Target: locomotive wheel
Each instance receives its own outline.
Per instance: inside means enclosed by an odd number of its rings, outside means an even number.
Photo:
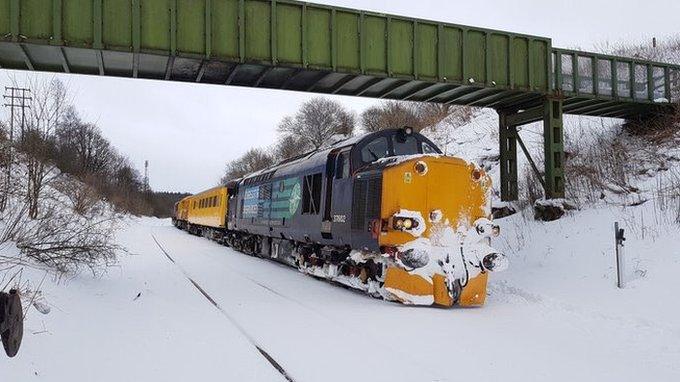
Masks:
[[[9,357],[13,357],[18,353],[23,337],[23,312],[19,295],[16,290],[11,290],[9,294],[0,293],[0,307],[4,308],[1,313],[0,321],[4,330],[0,335],[5,352]]]

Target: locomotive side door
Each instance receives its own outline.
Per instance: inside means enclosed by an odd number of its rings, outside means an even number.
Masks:
[[[326,173],[326,189],[324,201],[324,208],[322,224],[322,236],[326,239],[332,239],[336,242],[343,242],[348,243],[350,238],[350,222],[352,195],[352,190],[350,168],[350,148],[344,150],[331,152],[328,158]]]

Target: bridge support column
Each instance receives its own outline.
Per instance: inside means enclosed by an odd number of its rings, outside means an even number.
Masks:
[[[499,110],[499,129],[500,155],[501,201],[513,201],[518,200],[518,179],[517,156],[517,132],[516,127],[511,125],[508,121],[508,113]]]
[[[532,168],[542,185],[547,199],[560,198],[565,198],[564,153],[563,115],[563,105],[561,99],[546,98],[542,106],[519,112],[512,110],[499,110],[500,173],[501,177],[501,200],[506,201],[513,201],[518,200],[518,182],[517,149],[518,143],[526,156]],[[544,129],[544,174],[540,173],[529,152],[518,133],[518,127],[523,125],[543,121]]]
[[[544,127],[545,181],[545,195],[548,199],[565,197],[564,148],[563,117],[563,107],[562,100],[549,98],[545,100],[543,121]]]

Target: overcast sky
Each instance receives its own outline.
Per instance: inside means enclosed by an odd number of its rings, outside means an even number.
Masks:
[[[150,186],[156,190],[196,192],[216,184],[227,160],[235,158],[253,146],[267,146],[275,141],[275,126],[283,116],[294,113],[303,102],[315,95],[311,94],[233,87],[85,76],[58,76],[70,86],[79,110],[86,120],[98,123],[107,138],[142,171],[145,158],[150,161]],[[408,0],[316,0],[315,2],[469,25],[550,37],[555,47],[593,49],[594,44],[605,42],[648,41],[654,36],[660,39],[679,33],[680,0],[584,0],[561,1],[529,0]],[[345,97],[333,97],[357,113],[377,102],[369,99]],[[16,75],[20,83],[26,74],[0,70],[0,85],[7,85],[9,74]]]

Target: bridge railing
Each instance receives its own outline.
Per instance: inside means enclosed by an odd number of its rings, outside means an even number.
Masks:
[[[553,58],[552,72],[555,89],[568,96],[576,96],[588,98],[608,98],[639,103],[657,103],[680,102],[680,65],[676,65],[632,58],[562,49],[553,49]]]

